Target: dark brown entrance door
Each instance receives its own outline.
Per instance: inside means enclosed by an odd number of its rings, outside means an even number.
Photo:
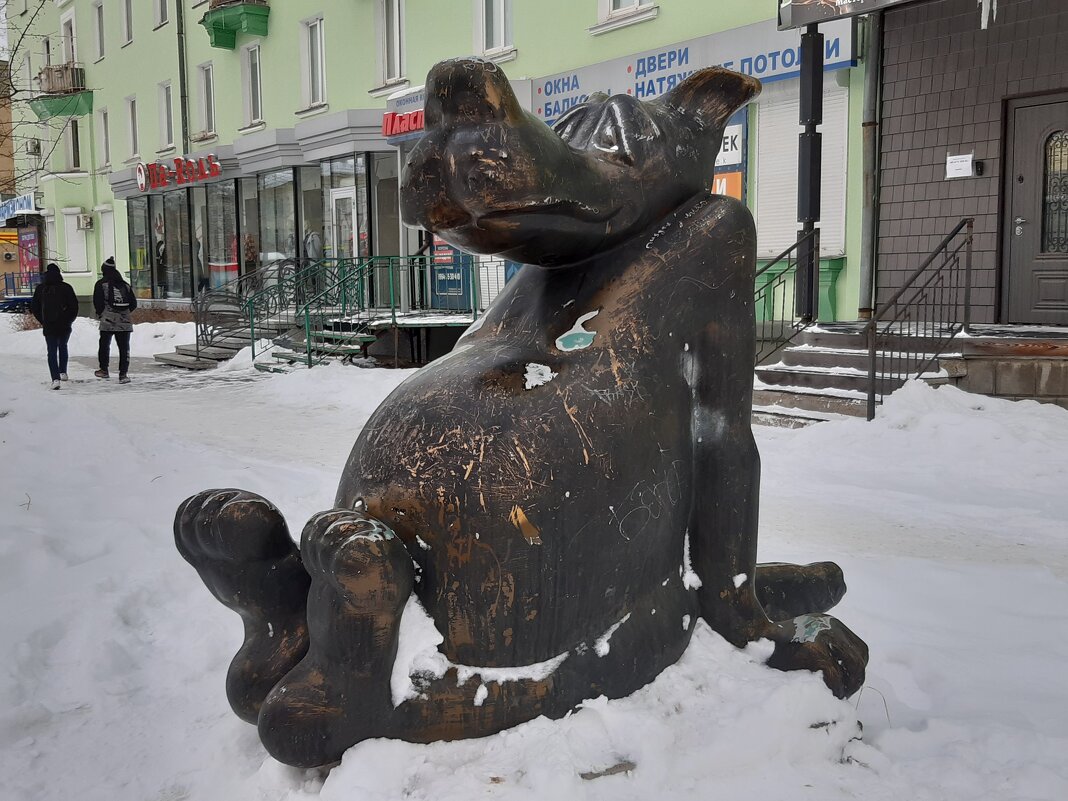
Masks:
[[[1056,325],[1068,325],[1068,99],[1062,94],[1052,98],[1029,98],[1010,102],[1007,156],[1005,217],[1003,229],[1006,272],[1003,277],[1003,316],[1005,322]]]

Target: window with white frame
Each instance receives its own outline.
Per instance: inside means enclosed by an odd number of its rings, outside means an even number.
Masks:
[[[136,97],[128,97],[126,99],[128,132],[131,157],[138,157],[140,152],[139,147],[137,110]]]
[[[253,46],[247,47],[244,53],[244,88],[246,119],[246,126],[256,124],[263,121],[261,74],[261,55],[259,46]]]
[[[506,53],[513,50],[512,25],[512,0],[476,0],[478,7],[477,15],[479,40],[477,44],[479,51],[490,56]]]
[[[172,95],[171,83],[167,81],[159,84],[158,92],[159,104],[159,116],[160,146],[161,150],[173,147],[174,141]]]
[[[404,72],[403,0],[379,0],[378,5],[381,34],[381,46],[380,55],[382,84],[403,81]]]
[[[168,6],[169,0],[153,0],[155,11],[155,25],[158,27],[168,22]]]
[[[61,18],[61,27],[63,58],[65,63],[72,63],[77,61],[76,38],[75,18],[73,9]]]
[[[42,58],[45,66],[50,66],[52,63],[52,40],[48,37],[44,37],[42,41]]]
[[[657,18],[659,8],[654,0],[598,0],[598,24],[590,28],[589,33],[598,34],[636,23]]]
[[[99,134],[99,156],[102,166],[110,165],[111,159],[110,126],[107,108],[98,109],[97,115]]]
[[[97,0],[92,7],[92,15],[94,26],[94,36],[96,47],[96,58],[101,60],[105,55],[105,32],[104,17],[103,0]]]
[[[67,142],[67,171],[73,172],[81,170],[81,141],[79,123],[79,119],[73,118],[68,123],[66,140]]]
[[[755,213],[758,236],[758,257],[767,258],[776,256],[796,242],[800,225],[797,218],[799,109],[798,81],[790,80],[767,85],[757,105],[756,168],[756,194]],[[845,254],[846,186],[848,91],[829,80],[824,92],[823,122],[820,127],[822,135],[822,163],[820,245],[821,255],[838,256]]]
[[[133,13],[133,0],[121,0],[122,4],[123,40],[127,44],[133,41],[134,36]]]
[[[303,22],[303,40],[301,48],[304,58],[304,78],[303,99],[305,108],[326,104],[326,82],[325,37],[323,17]]]
[[[215,133],[215,102],[213,65],[209,63],[199,66],[202,129],[203,133]]]

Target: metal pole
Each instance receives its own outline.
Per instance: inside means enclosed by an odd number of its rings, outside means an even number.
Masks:
[[[869,360],[868,373],[867,411],[867,421],[874,420],[875,412],[876,361],[876,331],[878,323],[877,319],[872,319],[868,324],[866,328]]]
[[[876,228],[878,224],[880,95],[882,70],[883,12],[876,11],[869,14],[866,41],[864,99],[864,107],[862,127],[863,141],[863,202],[861,224],[860,269],[860,289],[858,309],[858,319],[870,319],[873,309],[874,285],[876,250]]]
[[[805,128],[799,137],[798,181],[798,222],[802,224],[799,239],[811,235],[820,219],[820,202],[822,167],[822,144],[818,126],[822,123],[823,101],[824,38],[816,24],[806,26],[801,42],[800,110],[799,123]],[[795,315],[806,322],[816,320],[818,313],[818,253],[809,244],[799,250],[798,274],[795,278]]]
[[[974,220],[969,218],[966,225],[966,229],[965,274],[965,297],[964,320],[963,331],[968,334],[970,327],[972,276],[973,229]]]

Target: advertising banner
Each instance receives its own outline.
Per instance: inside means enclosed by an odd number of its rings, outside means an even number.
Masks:
[[[650,100],[667,92],[695,71],[706,67],[721,66],[756,77],[765,83],[787,79],[800,75],[800,33],[796,31],[779,31],[773,19],[739,28],[545,77],[534,81],[534,112],[550,125],[571,107],[586,101],[592,93],[627,94],[643,100]],[[825,70],[830,71],[855,65],[854,31],[852,20],[836,20],[821,29],[825,36]]]

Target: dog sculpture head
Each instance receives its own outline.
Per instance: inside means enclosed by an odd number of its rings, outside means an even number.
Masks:
[[[426,81],[425,134],[408,159],[402,179],[401,209],[404,222],[430,230],[463,250],[503,256],[523,263],[557,266],[576,262],[610,247],[655,222],[710,185],[724,127],[731,114],[761,90],[757,80],[723,68],[698,70],[660,98],[645,103],[627,95],[596,95],[565,113],[551,128],[521,108],[504,73],[495,64],[474,58],[441,62],[431,70]]]

